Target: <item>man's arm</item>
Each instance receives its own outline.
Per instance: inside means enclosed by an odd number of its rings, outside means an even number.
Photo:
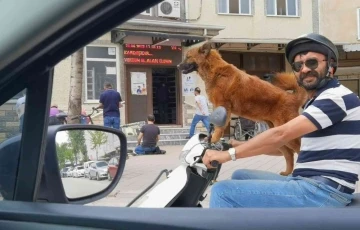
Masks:
[[[98,107],[94,108],[96,109],[103,108],[103,100],[104,100],[103,96],[104,98],[103,94],[100,94],[99,104]]]
[[[103,108],[103,104],[101,103],[99,103],[98,107],[94,108],[96,109]]]
[[[156,140],[156,145],[159,141],[160,137],[160,135],[157,135]]]
[[[243,144],[239,145],[235,147],[236,157],[237,159],[260,155],[266,153],[276,153],[278,148],[284,145],[288,142],[299,137],[317,130],[317,127],[306,117],[301,115],[281,126],[269,129],[255,137]],[[218,161],[219,163],[223,163],[231,160],[230,154],[226,151],[222,151],[208,150],[207,151],[203,159],[204,164],[210,167],[210,162],[214,160]]]
[[[197,100],[196,99],[196,103],[201,113],[204,114],[204,111],[203,113],[202,107],[199,101]]]
[[[234,146],[234,148],[238,146],[246,143],[248,141],[239,141],[232,139],[228,142],[228,143],[232,145],[233,148]],[[264,155],[277,156],[283,156],[283,153],[281,152],[277,149],[276,150],[267,152],[268,153],[263,153]]]
[[[137,139],[137,144],[140,145],[141,144],[142,136],[143,138],[143,133],[141,132],[140,132]]]
[[[122,102],[121,104],[122,100],[120,93],[118,93],[119,98],[119,102],[118,107],[120,108],[124,107],[123,106]]]

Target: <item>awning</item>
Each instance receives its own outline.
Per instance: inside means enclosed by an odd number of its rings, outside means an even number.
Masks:
[[[158,43],[167,39],[174,38],[182,40],[182,41],[185,46],[188,46],[201,42],[211,38],[208,36],[203,36],[187,34],[175,33],[149,32],[151,31],[135,31],[117,30],[113,30],[112,33],[112,42],[117,43],[121,43],[122,40],[127,36],[141,36],[152,37],[153,41],[154,44]]]
[[[257,39],[255,38],[215,38],[217,37],[211,39],[211,41],[215,43],[236,43],[263,44],[287,44],[291,39],[270,38]]]
[[[119,26],[112,31],[112,42],[118,43],[122,43],[125,37],[129,36],[151,37],[154,45],[165,40],[170,39],[179,39],[184,46],[190,46],[197,43],[213,38],[215,36],[219,35],[219,31],[225,29],[225,26],[215,25],[209,25],[190,23],[182,21],[162,20],[153,20],[141,18],[136,18],[128,21]]]
[[[134,36],[149,36],[158,38],[162,38],[166,39],[171,38],[176,38],[186,40],[197,40],[204,41],[208,38],[210,37],[206,36],[201,36],[185,34],[173,33],[163,33],[159,32],[135,31],[116,31],[122,34],[120,35],[127,36],[131,35]]]

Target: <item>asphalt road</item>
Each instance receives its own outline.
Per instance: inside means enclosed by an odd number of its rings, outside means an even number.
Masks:
[[[106,178],[99,181],[95,181],[97,179],[89,180],[89,178],[79,177],[81,178],[74,178],[70,177],[68,178],[62,178],[63,183],[65,191],[66,194],[68,198],[77,198],[82,197],[96,193],[106,188],[110,183],[110,181]]]

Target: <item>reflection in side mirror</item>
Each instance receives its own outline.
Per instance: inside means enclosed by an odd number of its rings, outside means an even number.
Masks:
[[[227,113],[225,108],[221,106],[220,106],[216,108],[212,112],[209,117],[210,123],[211,123],[215,126],[222,127],[226,124]]]
[[[59,167],[61,170],[61,176],[65,193],[68,198],[78,198],[88,196],[99,192],[108,187],[117,173],[118,167],[109,167],[108,162],[115,158],[120,161],[120,153],[116,150],[120,145],[120,141],[118,136],[109,132],[102,130],[65,130],[56,133],[56,148]]]

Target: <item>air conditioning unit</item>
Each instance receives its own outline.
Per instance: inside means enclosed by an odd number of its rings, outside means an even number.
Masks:
[[[158,4],[158,16],[163,17],[176,18],[180,18],[180,1],[172,0],[166,0]]]

